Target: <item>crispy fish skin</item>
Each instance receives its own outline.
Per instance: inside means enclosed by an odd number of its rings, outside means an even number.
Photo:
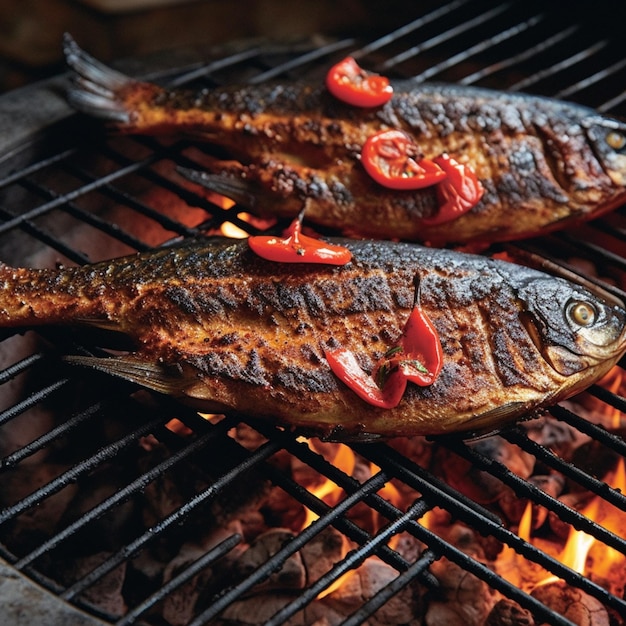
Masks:
[[[109,120],[118,131],[128,133],[186,133],[221,145],[232,153],[233,161],[215,161],[208,176],[192,175],[195,181],[232,198],[258,214],[294,217],[305,207],[307,220],[351,234],[420,241],[436,244],[504,241],[540,234],[598,216],[626,200],[626,125],[583,106],[549,99],[466,87],[395,82],[393,99],[380,108],[358,109],[335,100],[322,85],[275,84],[229,87],[198,92],[171,90],[131,79],[104,66],[81,50],[70,37],[65,38],[67,64],[75,71],[75,85],[68,90],[68,99],[77,110]],[[360,163],[361,147],[371,133],[388,128],[402,129],[413,137],[427,159],[446,153],[472,168],[486,190],[480,202],[466,214],[445,224],[430,226],[423,221],[438,211],[434,188],[411,191],[388,190],[371,180]]]
[[[482,432],[501,428],[509,422],[581,390],[603,375],[626,351],[625,309],[562,279],[502,261],[446,250],[437,250],[406,243],[338,240],[351,250],[354,260],[342,267],[268,262],[253,255],[245,241],[209,238],[87,266],[56,269],[16,269],[0,265],[0,326],[27,327],[45,324],[90,325],[123,332],[136,343],[136,352],[111,358],[74,357],[70,360],[134,381],[146,387],[192,401],[208,411],[234,411],[273,420],[305,433],[338,440],[406,435]],[[397,341],[412,307],[416,275],[419,279],[421,305],[441,337],[444,360],[439,378],[428,388],[409,384],[400,405],[392,409],[377,408],[360,399],[331,372],[323,349],[341,346],[353,351],[366,371]]]

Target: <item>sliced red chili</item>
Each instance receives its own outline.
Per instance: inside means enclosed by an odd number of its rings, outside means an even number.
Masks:
[[[442,155],[433,161],[447,174],[447,178],[440,183],[437,188],[437,196],[439,208],[436,214],[432,217],[424,220],[425,224],[432,225],[444,223],[457,218],[467,212],[479,202],[484,193],[484,188],[474,172],[469,166],[465,165],[446,155]]]
[[[351,260],[351,252],[345,247],[328,243],[305,235],[301,233],[302,213],[288,227],[283,238],[271,236],[253,236],[248,238],[248,244],[255,254],[267,260],[288,263],[310,263],[340,265],[344,265]]]
[[[432,160],[420,158],[420,150],[410,136],[401,131],[392,129],[378,132],[368,138],[362,148],[361,159],[363,166],[368,174],[378,183],[388,188],[409,190],[427,187],[438,183],[446,178],[446,172]]]
[[[362,69],[353,57],[346,57],[330,69],[326,77],[326,85],[331,94],[340,100],[351,105],[361,107],[373,107],[380,106],[390,100],[393,94],[393,89],[387,77]]]
[[[399,403],[404,393],[407,383],[406,377],[398,370],[392,373],[386,380],[383,388],[379,387],[375,379],[361,368],[352,352],[344,348],[332,350],[325,350],[325,356],[334,374],[362,399],[374,406],[382,408],[393,408]]]
[[[389,350],[377,365],[372,375],[368,375],[359,365],[353,353],[343,348],[325,351],[326,358],[331,368],[338,378],[364,400],[375,406],[383,408],[392,408],[398,405],[409,381],[421,386],[433,385],[441,370],[443,362],[443,353],[440,340],[434,325],[419,304],[419,283],[416,288],[414,306],[405,325],[399,345]]]

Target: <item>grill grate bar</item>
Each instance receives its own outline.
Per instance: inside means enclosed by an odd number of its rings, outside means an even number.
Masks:
[[[90,212],[82,209],[72,201],[68,201],[60,207],[63,211],[82,222],[91,226],[127,245],[138,250],[145,250],[149,247],[129,234],[121,228],[102,219]],[[56,193],[52,189],[48,189],[28,179],[21,180],[23,186],[29,190],[38,194],[42,197],[52,201],[57,200],[61,198],[65,199],[64,195]]]
[[[58,163],[70,157],[78,152],[78,147],[72,147],[61,151],[45,159],[36,162],[30,165],[23,167],[12,173],[0,178],[0,189],[15,183],[19,183],[22,178],[31,176],[33,174],[45,170]]]
[[[455,55],[450,56],[446,60],[432,66],[415,76],[416,82],[424,82],[434,77],[438,74],[460,63],[466,62],[469,58],[488,50],[493,47],[518,35],[526,30],[535,26],[545,19],[545,15],[540,14],[530,18],[524,22],[511,27],[462,51]],[[457,82],[462,82],[469,85],[471,81],[465,81],[462,79]]]
[[[132,163],[126,167],[106,176],[104,176],[90,184],[87,184],[64,194],[37,207],[25,212],[19,216],[16,216],[0,224],[0,234],[3,234],[16,227],[20,226],[25,222],[34,218],[39,217],[77,198],[97,189],[104,184],[137,171],[142,168],[154,162],[159,158],[156,154],[142,161]]]
[[[194,81],[207,76],[213,72],[230,68],[246,61],[250,61],[259,56],[262,50],[260,47],[256,46],[208,63],[201,63],[196,69],[190,70],[181,75],[166,81],[168,86],[172,88],[180,87]]]
[[[555,95],[556,98],[567,98],[579,91],[581,91],[598,83],[607,78],[611,77],[612,74],[616,74],[626,66],[626,59],[622,59],[597,72],[594,73],[582,80],[576,82],[570,86],[557,92]]]
[[[45,448],[46,446],[71,432],[82,423],[91,418],[104,408],[104,402],[96,402],[80,412],[70,417],[65,421],[16,451],[0,460],[0,467],[5,468],[13,467],[26,458]]]
[[[539,82],[557,74],[566,69],[574,66],[581,61],[598,52],[608,45],[608,41],[604,40],[593,45],[588,48],[570,56],[555,64],[541,71],[536,72],[531,76],[519,81],[508,87],[511,91],[521,91],[526,89]],[[572,27],[555,36],[552,43],[559,43],[566,38],[578,32],[579,27]]]
[[[45,230],[36,225],[31,220],[21,220],[21,217],[16,216],[3,208],[0,212],[0,216],[5,219],[11,221],[18,221],[20,229],[49,247],[60,252],[66,257],[81,265],[89,261],[84,255],[65,244]],[[0,233],[2,229],[2,224],[0,224]]]
[[[42,487],[36,490],[15,504],[0,511],[0,526],[36,505],[95,468],[104,461],[113,458],[126,448],[136,443],[137,439],[148,434],[161,425],[165,419],[162,415],[143,424],[133,432],[114,442],[101,448],[89,458],[75,465]]]
[[[173,454],[165,460],[158,464],[123,488],[119,489],[111,496],[107,498],[47,541],[39,545],[37,549],[20,559],[14,566],[18,569],[23,569],[41,556],[59,545],[69,537],[73,535],[91,521],[101,516],[143,489],[160,475],[205,446],[219,435],[223,435],[232,425],[231,421],[225,419],[217,427]]]
[[[214,601],[209,607],[190,622],[188,626],[199,626],[206,623],[218,615],[230,604],[263,580],[286,560],[325,528],[331,525],[337,518],[342,516],[363,498],[363,494],[372,494],[380,490],[388,479],[384,472],[379,472],[362,484],[361,490],[349,495],[326,514],[313,522],[292,540],[268,559],[246,579],[233,587]]]
[[[0,385],[7,383],[11,379],[24,372],[37,363],[41,361],[45,357],[41,354],[33,354],[11,365],[0,372]]]
[[[280,610],[267,621],[265,626],[277,626],[285,622],[315,599],[323,590],[350,570],[355,569],[368,557],[375,553],[376,549],[384,543],[388,542],[392,536],[402,531],[409,521],[420,518],[432,507],[422,500],[418,500],[402,515],[396,519],[374,537],[360,550],[351,552],[341,561],[336,564],[313,584],[301,593],[297,599]]]
[[[48,398],[60,390],[70,382],[69,378],[61,378],[38,390],[34,391],[27,397],[0,413],[0,425],[3,425],[29,409],[35,406],[45,399]],[[0,521],[2,516],[0,512]]]
[[[328,56],[333,53],[354,46],[355,40],[350,38],[327,44],[304,54],[301,54],[288,61],[284,62],[253,77],[246,81],[250,84],[258,84],[274,78],[280,75],[285,74],[318,59]]]
[[[182,236],[191,237],[198,235],[198,228],[188,227],[175,220],[169,218],[138,199],[112,185],[106,184],[98,188],[99,192],[122,205],[140,214],[149,218],[167,230],[174,232]],[[77,167],[72,167],[71,171],[85,182],[96,182],[96,178],[85,171]],[[109,225],[111,232],[124,237],[125,233],[117,224]],[[133,245],[138,251],[147,249],[150,247],[137,239]]]
[[[531,440],[518,429],[511,429],[502,433],[503,437],[512,443],[529,452],[552,468],[556,469],[582,486],[596,494],[601,494],[605,501],[622,510],[626,511],[626,497],[616,490],[608,487],[605,483],[591,476],[584,471],[573,465],[562,460],[551,451]],[[603,534],[602,541],[607,544],[626,554],[626,540],[610,533],[600,526],[592,522],[589,534],[594,534],[591,529]]]
[[[347,493],[355,493],[360,490],[364,502],[391,521],[404,513],[377,494],[371,495],[364,493],[362,484],[327,462],[307,447],[293,441],[289,442],[284,438],[282,442],[284,447],[300,460],[319,470],[327,479],[331,480]],[[267,474],[271,481],[321,517],[328,514],[331,507],[303,487],[272,467],[267,467]],[[349,519],[339,518],[332,525],[352,541],[360,545],[364,545],[371,540],[371,535]],[[403,557],[386,545],[381,545],[376,553],[381,560],[399,571],[406,571],[409,567],[409,563]],[[438,583],[434,576],[426,572],[420,581],[430,588],[438,588]],[[297,446],[301,446],[302,450],[294,450]],[[278,438],[282,434],[276,430]]]
[[[129,610],[127,614],[121,619],[115,622],[116,626],[125,626],[136,623],[137,619],[170,594],[229,552],[241,542],[242,538],[240,534],[234,534],[229,537],[219,544],[205,553],[190,565],[187,569],[175,576],[161,587],[158,591],[147,598],[133,609]]]
[[[606,113],[610,111],[623,103],[626,99],[626,90],[619,94],[596,107],[598,111],[602,113]]]
[[[353,53],[355,60],[361,58],[395,42],[404,37],[442,17],[447,16],[451,13],[469,2],[471,0],[457,0],[437,8],[428,13],[373,41],[363,46],[358,50]]]
[[[398,593],[435,561],[437,557],[430,549],[426,549],[416,561],[412,563],[408,570],[402,573],[395,579],[384,587],[369,600],[364,603],[362,607],[342,622],[342,626],[357,626],[364,623],[366,618],[372,615],[395,595]]]
[[[459,36],[464,33],[471,30],[489,20],[491,20],[512,8],[513,4],[509,2],[501,4],[456,26],[428,39],[420,44],[411,47],[405,51],[389,58],[380,65],[381,69],[387,70],[420,54]]]
[[[212,498],[235,478],[244,474],[252,467],[265,460],[280,450],[280,446],[275,442],[268,442],[255,451],[249,458],[219,478],[211,485],[191,498],[183,505],[163,519],[132,542],[107,559],[100,565],[61,594],[62,599],[71,600],[115,568],[156,538],[168,528],[183,521],[193,510],[208,500]]]
[[[626,611],[626,601],[613,595],[597,584],[586,578],[522,539],[511,531],[487,518],[479,516],[473,511],[462,506],[436,486],[436,480],[420,467],[407,459],[403,459],[393,450],[384,448],[378,444],[371,444],[371,447],[358,446],[359,452],[368,458],[373,459],[376,464],[415,488],[427,499],[432,498],[431,504],[442,506],[456,517],[467,522],[471,528],[492,536],[513,548],[517,552],[573,586],[580,588],[606,605],[618,611]],[[548,508],[558,508],[564,511],[558,516],[575,527],[595,536],[596,529],[606,544],[624,552],[625,541],[613,534],[549,496],[543,491],[512,473],[500,463],[487,459],[469,448],[460,441],[446,441],[446,446],[459,455],[469,459],[478,467],[488,471],[513,487],[516,493],[532,493],[531,500]],[[516,588],[492,572],[490,573],[499,579],[497,588],[501,591],[508,588],[510,593]],[[427,546],[434,550],[434,544],[424,540]],[[505,595],[513,599],[519,600],[505,591]],[[495,587],[492,580],[488,580],[489,585]],[[466,563],[461,566],[466,570]]]
[[[495,476],[512,489],[519,495],[524,495],[536,503],[545,507],[576,528],[584,531],[621,552],[626,552],[626,541],[553,498],[539,488],[516,475],[502,464],[486,457],[461,442],[447,443],[447,447],[460,456],[469,460],[481,469]],[[513,431],[501,434],[506,439],[532,454],[534,448],[538,453],[538,458],[548,465],[565,474],[571,473],[574,480],[586,486],[591,483],[591,490],[613,500],[613,504],[623,509],[624,497],[614,490],[609,490],[605,484],[596,480],[573,466],[560,460],[541,446],[532,442],[522,435]]]
[[[626,413],[626,398],[615,394],[598,385],[595,385],[588,389],[588,392],[615,408],[624,413]],[[568,416],[576,417],[577,428],[582,429],[577,425],[582,424],[592,426],[587,420],[584,420],[570,412],[567,412]],[[619,448],[620,454],[626,455],[626,443],[620,438],[613,436],[620,443]],[[596,427],[593,437],[600,438],[605,431]],[[596,429],[600,432],[596,434]],[[615,446],[616,451],[619,446]]]

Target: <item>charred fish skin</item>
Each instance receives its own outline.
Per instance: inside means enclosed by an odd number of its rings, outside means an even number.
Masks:
[[[77,110],[109,121],[120,133],[185,133],[220,144],[232,153],[234,161],[212,163],[210,177],[196,177],[194,181],[243,201],[252,212],[293,218],[305,207],[308,221],[352,234],[423,241],[435,244],[502,241],[532,236],[598,216],[618,206],[626,197],[626,124],[603,116],[586,107],[547,98],[450,85],[417,84],[413,81],[394,82],[394,98],[380,109],[355,109],[336,100],[321,85],[275,84],[229,87],[198,92],[168,89],[128,78],[88,56],[68,35],[65,40],[66,59],[76,78],[68,93],[68,99]],[[360,163],[360,150],[369,135],[386,128],[399,128],[412,135],[427,159],[447,153],[473,169],[486,191],[478,205],[457,219],[437,226],[423,222],[438,210],[434,188],[412,191],[389,190],[370,179]]]
[[[209,238],[84,267],[38,270],[0,266],[0,326],[27,327],[44,324],[89,325],[120,331],[131,338],[137,349],[128,355],[109,358],[69,357],[75,363],[90,366],[195,404],[208,411],[233,411],[275,421],[304,433],[339,440],[410,435],[483,432],[496,429],[586,387],[603,375],[626,351],[625,310],[569,282],[526,268],[484,257],[402,243],[340,240],[352,252],[353,260],[345,266],[290,265],[265,261],[255,256],[244,241]],[[323,350],[341,345],[354,353],[367,372],[398,339],[412,307],[416,274],[420,280],[421,305],[441,337],[444,361],[439,378],[427,388],[409,384],[401,403],[394,409],[380,409],[361,400],[331,372]]]

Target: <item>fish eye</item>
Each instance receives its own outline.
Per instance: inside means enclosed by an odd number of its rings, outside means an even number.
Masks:
[[[582,301],[573,301],[568,304],[566,311],[568,319],[577,325],[585,327],[592,325],[595,322],[597,314],[596,309],[590,303]]]
[[[607,134],[605,139],[607,144],[613,149],[617,151],[622,150],[626,145],[626,136],[618,131],[613,130]]]

